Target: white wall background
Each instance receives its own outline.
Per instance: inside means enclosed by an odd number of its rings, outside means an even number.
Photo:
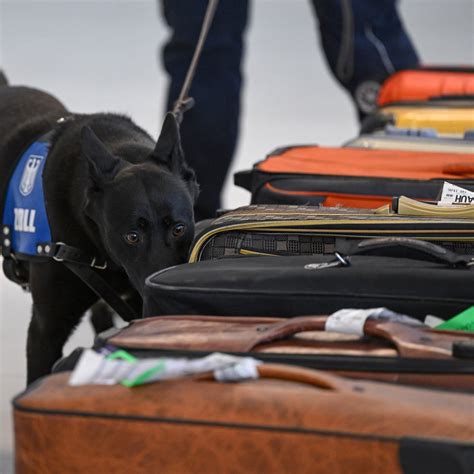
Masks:
[[[56,95],[72,111],[85,113],[101,111],[125,112],[153,135],[157,136],[163,109],[166,79],[158,62],[159,48],[165,40],[167,31],[160,18],[156,2],[151,0],[106,1],[92,0],[0,0],[0,66],[5,70],[13,84],[24,84],[44,89]],[[272,149],[283,144],[308,142],[337,146],[357,133],[357,125],[351,103],[345,93],[331,78],[318,45],[317,29],[308,0],[254,0],[247,38],[246,78],[241,138],[233,170],[248,168]],[[423,60],[428,63],[474,63],[474,0],[403,0],[400,4],[402,15]],[[25,339],[30,310],[30,297],[0,275],[0,474],[11,472],[12,437],[9,401],[12,396],[24,387],[25,375]],[[249,197],[246,192],[233,187],[229,176],[225,194],[226,207],[247,204]],[[66,352],[80,345],[90,345],[93,336],[87,324],[83,324],[68,343]]]

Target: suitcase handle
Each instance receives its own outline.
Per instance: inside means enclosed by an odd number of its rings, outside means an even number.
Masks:
[[[400,356],[409,357],[423,357],[448,358],[452,356],[452,345],[454,341],[474,339],[474,334],[458,334],[454,332],[432,330],[421,324],[410,324],[406,321],[402,322],[385,318],[378,318],[368,317],[363,326],[363,334],[390,342],[397,350]],[[290,338],[296,334],[311,331],[325,331],[328,316],[300,316],[282,322],[258,326],[255,337],[249,339],[244,351],[249,352],[262,344],[271,343]]]
[[[368,239],[364,240],[358,244],[355,251],[352,255],[363,255],[370,254],[384,256],[391,256],[403,258],[412,258],[412,259],[433,261],[447,264],[453,266],[466,266],[473,265],[474,261],[471,256],[459,254],[453,252],[445,248],[426,241],[400,237],[391,237],[387,238],[382,238]]]
[[[338,376],[331,375],[326,372],[299,367],[281,364],[269,364],[265,363],[257,366],[259,378],[264,379],[282,380],[309,385],[320,389],[335,390],[342,388],[344,383]],[[198,380],[214,380],[214,375],[212,371],[195,377]]]
[[[250,352],[257,346],[263,344],[270,343],[290,338],[296,334],[312,331],[326,331],[326,322],[329,316],[302,316],[292,318],[281,322],[257,327],[257,336],[251,340],[245,350],[246,352]],[[391,335],[386,333],[377,331],[376,326],[381,322],[373,319],[369,318],[365,321],[364,328],[364,335],[373,335],[380,339],[385,339],[391,341]]]
[[[284,380],[306,384],[323,389],[335,390],[341,387],[341,383],[337,376],[330,375],[326,372],[313,370],[309,369],[281,364],[262,364],[256,367],[261,378]]]
[[[462,162],[457,163],[452,163],[445,166],[442,170],[443,173],[450,174],[459,175],[468,178],[474,178],[474,163]]]
[[[241,187],[249,191],[252,191],[252,184],[253,170],[244,170],[246,171],[241,171],[234,174],[234,184],[239,187]]]

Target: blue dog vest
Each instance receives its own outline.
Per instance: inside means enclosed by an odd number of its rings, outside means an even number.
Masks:
[[[4,258],[3,267],[6,277],[28,289],[29,280],[28,273],[17,260],[29,260],[35,258],[53,258],[56,262],[61,262],[87,285],[113,309],[126,320],[136,319],[137,315],[121,297],[95,270],[103,270],[107,268],[106,260],[61,242],[53,242],[46,209],[43,186],[43,174],[50,148],[50,139],[55,130],[45,134],[27,148],[19,159],[7,185],[2,218],[1,252]],[[59,124],[68,118],[61,118]],[[0,200],[0,210],[2,205]]]
[[[19,160],[9,182],[4,206],[2,227],[4,248],[8,242],[10,252],[23,256],[38,256],[38,248],[51,243],[52,238],[46,210],[43,187],[43,172],[49,152],[51,133],[47,133],[28,147]]]

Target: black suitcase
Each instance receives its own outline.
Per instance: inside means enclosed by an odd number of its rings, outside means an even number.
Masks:
[[[195,314],[241,316],[273,316],[288,317],[312,314],[328,314],[342,308],[362,308],[384,306],[392,310],[422,319],[428,314],[449,318],[474,304],[474,273],[472,256],[463,256],[426,242],[407,239],[404,243],[397,239],[373,239],[359,242],[357,253],[346,257],[341,254],[288,257],[240,257],[186,264],[163,270],[147,278],[144,302],[144,316],[153,316],[179,314]]]

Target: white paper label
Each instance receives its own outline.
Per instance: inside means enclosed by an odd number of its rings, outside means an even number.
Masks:
[[[440,199],[437,205],[443,206],[455,204],[474,204],[474,192],[470,191],[448,182],[444,182]]]
[[[361,336],[365,334],[363,329],[366,319],[370,316],[374,309],[361,310],[363,309],[342,309],[329,316],[325,325],[325,330],[329,332],[334,332],[357,335]]]
[[[434,328],[439,325],[445,322],[446,321],[438,317],[431,315],[426,315],[425,319],[424,320],[424,324],[432,328]]]
[[[214,370],[214,378],[219,381],[224,382],[232,382],[241,380],[256,379],[259,377],[257,366],[261,363],[255,359],[251,358],[243,358],[239,363],[220,369]]]
[[[395,322],[399,322],[412,325],[420,325],[421,322],[413,318],[392,311],[383,307],[378,308],[364,309],[342,309],[330,315],[327,320],[325,326],[325,331],[331,332],[335,332],[360,336],[364,335],[364,326],[367,318],[386,318],[391,321]]]
[[[213,372],[217,380],[239,380],[247,378],[258,378],[258,373],[256,366],[261,362],[256,359],[238,357],[220,353],[214,353],[198,359],[175,358],[139,359],[133,362],[117,359],[109,360],[106,355],[98,353],[92,350],[84,350],[69,380],[69,385],[99,384],[104,386],[142,378],[140,383],[147,383],[181,377],[208,372]]]

